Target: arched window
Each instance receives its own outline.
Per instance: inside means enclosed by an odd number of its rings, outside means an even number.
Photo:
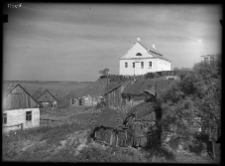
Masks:
[[[137,53],[136,56],[142,56],[142,54],[141,53]]]

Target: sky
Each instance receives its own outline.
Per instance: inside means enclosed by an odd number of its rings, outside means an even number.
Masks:
[[[176,67],[180,68],[185,67],[191,68],[194,64],[200,62],[200,55],[217,54],[221,54],[222,42],[222,27],[219,20],[222,20],[222,6],[218,5],[193,5],[143,4],[93,4],[59,3],[22,3],[21,7],[17,8],[4,9],[4,14],[8,14],[8,23],[4,23],[3,28],[3,80],[10,80],[69,81],[96,81],[100,76],[99,71],[107,67],[110,74],[119,74],[119,60],[136,42],[138,38],[151,49],[155,49],[166,58],[172,61],[172,69]]]

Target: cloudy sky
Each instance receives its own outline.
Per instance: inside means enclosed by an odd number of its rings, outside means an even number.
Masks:
[[[147,4],[143,5],[89,4],[58,4],[22,3],[22,7],[14,9],[8,9],[3,12],[8,15],[8,23],[3,25],[3,53],[4,57],[3,62],[4,79],[9,80],[37,80],[52,81],[56,80],[63,81],[94,81],[98,79],[99,75],[98,71],[105,68],[109,68],[111,74],[119,74],[119,58],[125,54],[133,45],[139,37],[143,43],[153,49],[151,45],[155,45],[156,50],[172,61],[172,68],[191,67],[196,63],[200,61],[200,55],[217,54],[221,53],[222,28],[219,21],[222,19],[222,6],[214,5],[155,5]]]

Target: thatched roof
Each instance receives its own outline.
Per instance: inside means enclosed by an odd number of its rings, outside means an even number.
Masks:
[[[149,114],[155,110],[155,106],[154,103],[150,102],[145,102],[141,103],[138,105],[130,109],[130,111],[128,112],[126,117],[128,117],[133,114],[134,115],[136,115],[138,119],[143,117]]]
[[[123,126],[123,120],[122,118],[117,111],[118,110],[115,110],[107,108],[108,109],[104,109],[101,114],[98,121],[96,122],[96,126],[100,127],[101,126],[109,127],[114,128],[118,128]]]
[[[151,92],[153,94],[155,94],[154,83],[154,81],[149,79],[145,80],[147,79],[143,79],[143,80],[134,81],[129,83],[126,87],[123,92],[123,94],[136,95],[142,94],[146,91]]]

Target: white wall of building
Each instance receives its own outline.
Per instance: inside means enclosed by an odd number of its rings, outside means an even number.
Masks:
[[[162,59],[158,59],[158,71],[167,71],[171,70],[171,63],[167,61]]]
[[[21,129],[21,126],[14,126],[12,125],[17,125],[23,123],[23,127],[24,129],[38,127],[40,126],[40,109],[38,108],[27,108],[23,109],[19,109],[9,110],[5,110],[2,112],[7,114],[7,124],[3,124],[3,131],[7,131],[5,132],[12,130]],[[32,116],[31,121],[27,121],[26,118],[26,113],[27,111],[31,111],[32,112]],[[5,127],[7,126],[13,126],[11,127]]]
[[[145,74],[149,72],[167,71],[171,70],[171,63],[165,60],[154,58],[148,58],[144,59],[124,59],[120,60],[120,75],[141,75]],[[149,63],[150,62],[152,62],[152,66],[150,68]],[[142,69],[141,63],[142,61],[144,65]],[[125,63],[129,64],[128,65],[127,68],[125,67]],[[135,63],[135,68],[133,68],[133,63]]]
[[[147,59],[128,59],[120,60],[120,75],[141,75],[145,74],[149,72],[154,72],[158,71],[158,59],[149,58]],[[141,63],[142,61],[144,65],[142,69]],[[129,64],[128,65],[127,68],[125,67],[125,63]],[[150,68],[149,63],[150,61],[152,64],[152,65]],[[133,68],[133,63],[135,63],[135,68]]]

